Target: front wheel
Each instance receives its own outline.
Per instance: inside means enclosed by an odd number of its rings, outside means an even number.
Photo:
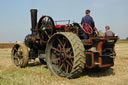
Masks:
[[[12,48],[11,57],[13,62],[17,67],[21,67],[22,68],[26,66],[27,66],[29,58],[29,56],[28,58],[29,54],[28,49],[24,43],[20,43],[13,46],[15,47]]]
[[[70,32],[59,32],[61,33],[57,33],[52,36],[49,41],[47,45],[47,47],[46,51],[47,55],[46,60],[47,58],[47,64],[49,68],[52,73],[53,74],[57,76],[65,77],[69,78],[78,77],[79,75],[83,70],[85,66],[85,57],[84,50],[85,50],[83,45],[80,39],[74,34]]]

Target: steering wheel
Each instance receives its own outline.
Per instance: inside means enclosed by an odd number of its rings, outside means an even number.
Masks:
[[[83,23],[82,26],[83,31],[88,34],[92,34],[93,33],[93,29],[92,28],[89,24],[85,23]]]

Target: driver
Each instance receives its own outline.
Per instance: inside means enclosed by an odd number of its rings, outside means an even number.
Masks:
[[[81,21],[81,25],[86,24],[90,25],[92,30],[93,31],[95,26],[95,23],[92,17],[90,16],[90,12],[91,12],[88,8],[85,12],[86,16],[83,17]],[[94,33],[92,31],[92,34],[84,33],[83,32],[84,39],[89,39],[89,37],[93,37],[94,35]]]

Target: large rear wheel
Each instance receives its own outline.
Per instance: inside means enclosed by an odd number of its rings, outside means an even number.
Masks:
[[[52,36],[49,41],[47,45],[46,54],[47,52],[47,63],[49,68],[52,73],[53,74],[57,76],[60,76],[69,78],[78,77],[79,75],[83,70],[85,66],[85,57],[84,50],[85,50],[83,45],[80,39],[74,34],[70,32],[59,32],[61,33],[57,33]]]

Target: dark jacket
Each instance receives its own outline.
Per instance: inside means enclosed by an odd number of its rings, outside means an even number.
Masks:
[[[81,21],[81,24],[85,23],[89,24],[93,29],[95,26],[95,25],[94,21],[92,17],[88,15],[87,15],[83,17]]]

